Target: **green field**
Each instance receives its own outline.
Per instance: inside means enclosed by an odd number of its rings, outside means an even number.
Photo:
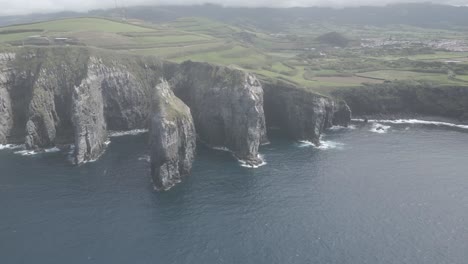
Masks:
[[[55,37],[68,37],[78,44],[148,56],[156,56],[178,62],[189,60],[236,66],[269,78],[278,78],[301,86],[323,91],[335,87],[351,87],[369,83],[399,80],[421,80],[435,83],[465,85],[468,80],[468,52],[454,52],[415,48],[385,48],[361,49],[357,40],[361,38],[408,38],[420,40],[442,38],[451,39],[466,38],[457,31],[424,29],[415,27],[396,25],[383,28],[374,26],[340,25],[325,23],[310,24],[306,26],[285,25],[286,34],[279,34],[257,29],[249,24],[227,24],[205,18],[193,17],[180,18],[170,22],[153,24],[138,20],[126,21],[94,17],[84,17],[18,25],[0,28],[0,45],[30,45],[27,40],[34,36],[49,39],[53,46]],[[339,32],[350,39],[350,46],[345,48],[337,48],[333,45],[320,42],[316,37],[331,31]]]
[[[13,26],[8,27],[4,28],[9,30],[32,29],[41,29],[45,31],[67,32],[86,31],[111,32],[139,32],[148,31],[148,28],[143,27],[135,25],[128,24],[123,22],[113,21],[108,19],[96,18],[75,18],[73,19],[66,19],[35,23]]]

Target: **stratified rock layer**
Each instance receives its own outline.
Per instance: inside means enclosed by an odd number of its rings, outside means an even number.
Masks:
[[[103,97],[101,87],[102,79],[98,74],[94,65],[91,65],[90,71],[86,79],[83,80],[80,85],[74,88],[72,100],[72,118],[75,140],[75,163],[80,164],[89,161],[96,160],[103,152],[105,148],[107,137],[107,125],[104,116]]]
[[[229,148],[236,157],[255,167],[263,162],[259,155],[259,146],[267,141],[264,107],[264,93],[260,81],[253,75],[235,68],[218,66],[205,63],[186,62],[181,65],[160,61],[151,57],[146,58],[79,47],[48,47],[44,48],[24,47],[0,54],[0,144],[11,143],[24,143],[27,149],[39,150],[62,145],[74,145],[73,162],[79,164],[95,160],[106,150],[108,130],[150,129],[151,161],[151,173],[156,189],[167,190],[190,173],[195,153],[196,136],[209,146]],[[296,87],[266,83],[268,117],[272,124],[281,126],[292,139],[308,140],[318,143],[320,135],[324,129],[334,124],[345,125],[349,122],[350,112],[345,102],[337,104],[330,98],[311,93]],[[164,77],[169,78],[176,95],[183,100],[176,98]]]
[[[149,133],[151,153],[150,157],[151,167],[151,174],[155,188],[159,190],[168,190],[190,173],[195,154],[196,144],[196,136],[195,129],[190,109],[179,99],[174,95],[166,81],[161,81],[163,82],[156,87],[154,103],[152,114]]]
[[[320,142],[320,137],[323,131],[335,124],[345,126],[349,124],[351,117],[351,113],[345,102],[342,102],[337,105],[333,99],[329,98],[283,82],[264,82],[265,100],[265,108],[267,124],[271,127],[278,127],[291,138],[297,140],[306,140],[318,145]]]
[[[9,84],[9,79],[12,71],[8,68],[7,64],[11,62],[14,58],[14,54],[9,53],[0,54],[0,144],[6,144],[8,141],[8,137],[13,125],[12,109],[10,95],[8,90]]]
[[[370,84],[363,87],[344,89],[337,89],[333,92],[334,96],[341,98],[346,101],[353,111],[353,114],[360,116],[370,116],[386,118],[417,117],[417,115],[430,116],[436,116],[457,119],[461,121],[468,122],[468,87],[464,86],[439,86],[431,84],[411,82],[394,82],[379,84]]]
[[[252,165],[256,165],[262,162],[258,153],[259,145],[266,140],[266,130],[263,106],[263,88],[255,76],[237,69],[203,63],[185,62],[179,68],[178,72],[172,80],[176,93],[191,109],[199,138],[205,143],[211,146],[228,148],[239,158]]]
[[[352,116],[352,112],[350,108],[347,104],[346,102],[341,100],[337,103],[335,103],[335,109],[333,117],[333,122],[332,120],[333,125],[347,127],[349,124],[351,120]]]

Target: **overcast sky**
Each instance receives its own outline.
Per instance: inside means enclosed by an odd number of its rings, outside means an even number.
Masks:
[[[399,2],[429,2],[426,0],[207,0],[117,0],[0,0],[0,15],[9,15],[24,14],[36,12],[74,11],[85,11],[98,8],[104,8],[115,7],[116,3],[120,6],[128,6],[146,4],[156,5],[173,4],[181,5],[182,4],[201,4],[207,2],[219,4],[227,6],[271,6],[280,7],[303,6],[330,6],[337,7],[363,5],[382,5]],[[456,5],[468,5],[468,0],[434,0],[433,3],[440,3]]]

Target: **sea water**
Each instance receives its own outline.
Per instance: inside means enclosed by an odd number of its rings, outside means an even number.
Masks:
[[[0,154],[0,263],[68,263],[198,263],[234,263],[253,264],[320,263],[375,264],[384,263],[465,264],[468,260],[468,130],[460,127],[418,122],[375,122],[367,124],[358,122],[349,128],[333,128],[327,131],[319,147],[307,142],[295,142],[276,135],[270,135],[271,144],[261,147],[261,153],[267,165],[255,169],[242,167],[228,152],[199,147],[192,175],[168,192],[154,192],[148,169],[147,134],[113,137],[106,152],[98,161],[75,167],[67,162],[68,150],[43,152],[24,156],[16,146],[3,147]]]

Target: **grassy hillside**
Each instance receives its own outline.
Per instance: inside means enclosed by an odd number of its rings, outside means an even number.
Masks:
[[[328,22],[321,22],[306,24],[295,21],[283,26],[285,32],[271,32],[257,27],[248,21],[228,23],[203,17],[186,17],[155,24],[135,19],[123,21],[105,18],[89,17],[55,20],[0,28],[0,46],[9,45],[65,45],[54,40],[58,37],[66,37],[73,41],[68,45],[83,45],[149,56],[156,56],[178,62],[188,60],[209,62],[226,65],[234,65],[256,73],[266,78],[276,78],[325,93],[336,88],[361,86],[365,83],[380,83],[399,80],[410,81],[422,81],[445,85],[467,85],[468,75],[468,52],[447,51],[443,48],[425,47],[422,43],[434,43],[438,45],[434,40],[445,39],[447,45],[458,45],[468,38],[462,32],[400,25],[393,25],[382,27],[366,25],[339,25]],[[347,41],[346,47],[338,45],[334,42],[324,41],[319,36],[339,36]],[[378,46],[371,46],[382,42],[389,42]],[[365,47],[360,43],[374,43]]]

